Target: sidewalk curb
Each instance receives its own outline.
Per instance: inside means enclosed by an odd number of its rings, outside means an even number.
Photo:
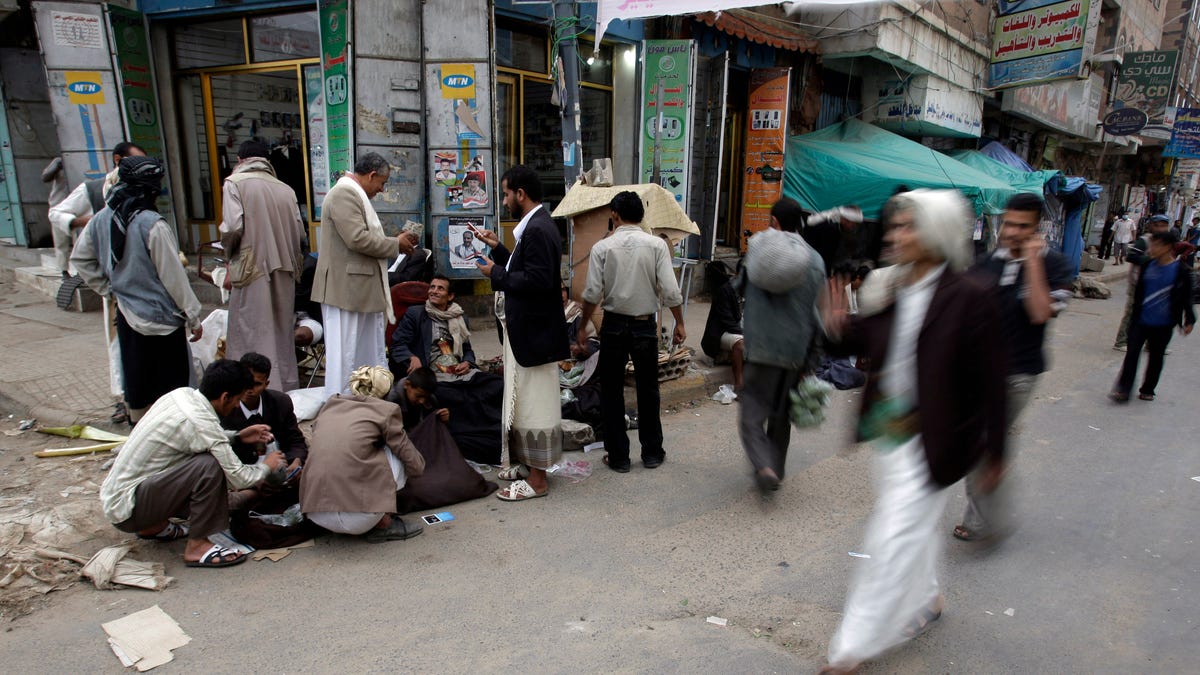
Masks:
[[[0,392],[0,405],[20,413],[30,419],[35,419],[42,426],[71,426],[77,424],[96,424],[98,420],[87,418],[74,411],[68,411],[46,405],[36,401],[30,402],[21,396],[14,396],[7,392]]]

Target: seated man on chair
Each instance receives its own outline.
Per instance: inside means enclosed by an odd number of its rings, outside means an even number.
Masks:
[[[246,554],[211,543],[208,538],[229,528],[228,490],[256,487],[287,463],[281,452],[268,452],[260,464],[245,465],[235,454],[229,442],[235,437],[244,443],[267,443],[274,439],[267,425],[252,425],[235,434],[222,429],[220,419],[235,410],[254,382],[248,369],[238,362],[222,359],[207,366],[199,390],[188,387],[176,388],[158,399],[133,429],[101,487],[100,496],[104,515],[119,530],[163,542],[187,538],[183,559],[189,567],[226,567],[246,561]],[[170,518],[187,518],[187,525],[174,524]]]
[[[440,403],[451,412],[448,427],[464,456],[479,463],[498,464],[500,460],[501,439],[500,420],[503,380],[500,376],[480,371],[475,365],[475,356],[470,343],[470,332],[461,307],[455,302],[448,278],[436,274],[430,283],[428,299],[425,304],[408,308],[393,334],[390,358],[392,371],[404,375],[424,366],[436,374]]]

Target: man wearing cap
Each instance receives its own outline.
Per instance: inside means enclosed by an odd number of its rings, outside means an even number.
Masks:
[[[1156,214],[1148,220],[1146,233],[1139,237],[1129,246],[1125,257],[1131,264],[1127,286],[1127,300],[1124,313],[1116,339],[1113,346],[1115,351],[1125,351],[1127,344],[1127,334],[1134,303],[1134,290],[1138,280],[1137,276],[1141,268],[1150,258],[1148,254],[1148,243],[1150,234],[1167,232],[1169,225],[1169,218],[1162,214]]]
[[[191,357],[187,342],[202,338],[201,306],[190,285],[185,268],[178,255],[179,248],[175,233],[154,207],[164,173],[162,161],[148,156],[122,158],[118,170],[118,182],[107,195],[106,206],[88,222],[69,259],[83,279],[100,296],[114,295],[118,303],[117,334],[121,352],[126,401],[131,423],[136,423],[161,395],[190,383]]]
[[[270,148],[265,142],[250,140],[241,144],[238,152],[239,162],[223,186],[223,221],[220,226],[221,242],[229,258],[227,283],[231,284],[227,336],[227,354],[236,359],[249,352],[263,354],[275,366],[268,387],[277,391],[289,391],[300,387],[294,340],[296,280],[302,270],[302,250],[303,226],[294,190],[277,178],[269,158]]]

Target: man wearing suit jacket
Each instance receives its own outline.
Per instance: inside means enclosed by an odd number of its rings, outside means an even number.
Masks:
[[[283,452],[289,463],[289,472],[301,466],[308,456],[308,447],[295,415],[292,400],[287,394],[267,388],[272,368],[270,360],[261,354],[250,352],[241,357],[240,362],[250,370],[254,380],[254,386],[245,393],[239,405],[221,419],[223,428],[232,431],[239,431],[255,424],[265,424],[269,426],[279,450]],[[256,464],[259,460],[259,446],[246,443],[236,438],[232,444],[235,453],[245,464]]]
[[[515,481],[496,495],[504,501],[519,501],[547,495],[548,485],[545,471],[562,458],[561,408],[559,403],[557,362],[569,358],[566,324],[561,302],[561,241],[558,230],[542,202],[541,180],[532,169],[519,165],[508,170],[501,179],[503,203],[513,217],[521,219],[513,233],[516,243],[511,253],[493,232],[477,231],[476,235],[491,248],[494,260],[485,258],[476,264],[497,292],[497,312],[505,335],[504,419],[509,425],[502,440],[509,451],[510,467],[499,474],[502,479]],[[521,465],[529,467],[528,479],[520,481]]]
[[[403,231],[395,237],[387,236],[370,200],[382,190],[390,175],[390,166],[385,158],[376,153],[365,153],[356,163],[353,172],[342,176],[327,194],[323,202],[318,258],[311,295],[313,301],[321,304],[326,346],[325,397],[348,391],[349,376],[356,368],[374,365],[386,366],[385,330],[388,323],[394,321],[387,275],[387,262],[401,253],[411,254],[415,248],[412,239]]]

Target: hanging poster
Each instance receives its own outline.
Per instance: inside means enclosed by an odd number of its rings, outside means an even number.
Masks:
[[[1170,140],[1162,152],[1164,157],[1194,158],[1200,158],[1200,108],[1177,108]]]
[[[1114,108],[1135,108],[1147,114],[1147,124],[1139,133],[1143,136],[1165,139],[1170,137],[1171,127],[1165,120],[1177,63],[1178,52],[1174,50],[1127,52],[1118,78],[1114,99]]]
[[[478,210],[490,213],[491,204],[484,151],[476,155],[473,143],[464,143],[464,150],[436,150],[430,153],[430,189],[433,196],[432,208],[436,212],[450,212],[466,210]]]
[[[745,231],[756,232],[766,229],[770,224],[770,209],[781,196],[787,127],[790,74],[790,68],[754,69],[751,74],[744,172],[742,207],[741,214],[742,248],[745,248]]]
[[[1091,50],[1086,41],[1094,21],[1089,21],[1090,0],[1002,0],[993,27],[993,50],[989,76],[991,88],[1026,85],[1057,80],[1077,78],[1085,62],[1085,51]]]
[[[460,269],[476,270],[475,260],[477,256],[490,256],[490,249],[477,237],[475,232],[484,229],[485,221],[483,217],[449,217],[448,222],[448,242],[450,246],[450,258],[451,268]]]
[[[680,206],[687,205],[691,130],[692,78],[692,40],[648,40],[644,42],[643,54],[642,111],[639,155],[641,159],[639,183],[654,183],[655,166],[656,160],[659,168],[659,184],[673,194]]]
[[[454,117],[457,142],[464,143],[484,140],[486,135],[478,120],[476,93],[475,64],[440,64],[439,81],[442,98],[450,102],[450,107]]]
[[[324,102],[327,169],[327,181],[330,186],[353,166],[353,148],[350,81],[349,76],[349,23],[348,0],[320,0],[320,23],[322,64],[324,84]]]
[[[103,36],[99,15],[57,11],[53,11],[51,20],[54,44],[61,47],[65,47],[89,49],[103,49]]]
[[[312,183],[312,197],[310,207],[311,213],[310,222],[321,221],[321,206],[330,186],[326,149],[326,133],[323,76],[322,69],[314,64],[303,68],[306,106],[305,111],[307,126],[310,175]]]

